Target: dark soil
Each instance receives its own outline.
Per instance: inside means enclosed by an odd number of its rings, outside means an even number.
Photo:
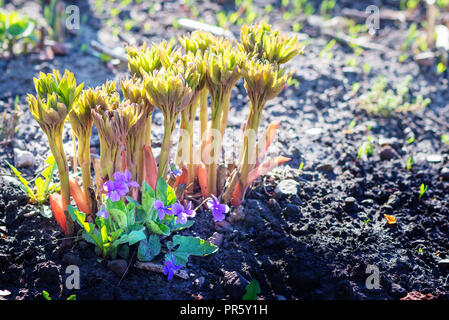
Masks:
[[[320,52],[329,40],[305,20],[303,31],[309,38],[305,53],[291,61],[299,87],[291,86],[267,104],[261,127],[265,128],[271,120],[282,120],[280,130],[271,152],[293,158],[288,165],[275,170],[252,187],[243,206],[243,220],[233,222],[231,230],[220,231],[224,237],[220,250],[211,256],[191,259],[186,268],[191,279],[167,282],[162,274],[152,273],[134,268],[135,254],[129,261],[130,268],[124,277],[118,276],[95,255],[93,246],[77,239],[64,239],[54,219],[43,218],[19,189],[0,178],[0,290],[7,290],[12,293],[0,299],[34,299],[42,297],[42,290],[47,290],[53,298],[63,299],[74,293],[81,299],[239,299],[248,280],[258,279],[264,299],[400,299],[413,290],[441,299],[449,298],[448,269],[439,268],[438,261],[449,258],[449,183],[443,169],[449,167],[449,146],[441,143],[441,135],[449,132],[449,97],[447,72],[437,75],[433,67],[421,66],[410,59],[403,63],[398,63],[399,47],[407,32],[407,26],[383,21],[374,41],[389,48],[388,54],[366,49],[359,57],[357,67],[347,67],[347,58],[355,56],[346,44],[335,44],[332,60],[320,58]],[[80,12],[88,18],[78,33],[66,38],[73,46],[68,55],[41,62],[35,54],[0,61],[0,111],[11,110],[14,97],[18,94],[22,110],[27,111],[26,94],[34,91],[32,78],[42,72],[68,68],[84,86],[96,86],[109,79],[120,80],[128,75],[126,65],[112,66],[80,47],[95,39],[112,47],[124,44],[113,34],[113,29],[106,21],[111,15],[94,12],[94,1],[78,1]],[[368,90],[378,75],[385,75],[392,85],[409,75],[414,76],[410,88],[412,95],[421,94],[433,100],[424,112],[386,119],[369,116],[358,107],[357,97]],[[10,173],[4,160],[14,161],[13,148],[31,151],[35,157],[35,165],[22,170],[26,178],[33,178],[42,168],[49,151],[45,136],[29,113],[25,112],[20,121],[17,134],[12,144],[0,147],[0,173]],[[158,41],[187,32],[172,27],[174,19],[191,16],[190,10],[177,2],[155,1],[156,9],[149,17],[152,26],[148,31],[138,22],[129,32],[119,32],[130,41]],[[229,118],[229,127],[238,130],[249,111],[244,85],[240,81],[234,91]],[[130,5],[111,21],[123,31],[125,19],[148,19],[149,2]],[[216,232],[210,212],[200,212],[192,229],[182,232],[208,239]],[[201,18],[215,25],[215,11],[234,9],[231,1],[198,1]],[[74,291],[65,288],[66,265],[80,266],[82,289]],[[162,135],[162,115],[156,111],[153,128],[153,148],[158,154]],[[368,136],[374,137],[374,155],[356,160],[358,149]],[[270,22],[287,32],[294,21],[284,21],[279,11],[279,4],[275,4]],[[379,268],[380,289],[369,289],[366,285],[369,265]],[[337,15],[344,6],[363,10],[373,1],[340,1],[335,9]],[[286,180],[297,181],[297,194],[284,194],[275,187]],[[38,4],[26,0],[25,11],[36,14],[40,9]],[[410,155],[416,161],[411,170],[405,170],[405,163]],[[419,201],[419,186],[423,183],[430,187]],[[393,225],[387,224],[384,214],[393,215],[398,221]],[[443,159],[436,163],[427,161],[427,156],[438,154]],[[66,129],[67,154],[72,152],[70,137]],[[366,62],[373,68],[367,75],[360,67]],[[258,12],[263,13],[264,1],[255,1]],[[356,95],[352,92],[354,81],[362,86]],[[99,149],[99,138],[94,134],[92,147]],[[396,1],[385,1],[384,6],[391,8],[398,5]],[[115,5],[105,0],[105,12]],[[358,125],[349,130],[348,124],[355,119]],[[412,144],[406,144],[411,134],[416,138]],[[230,27],[237,35],[239,27]],[[303,171],[296,170],[303,161]]]

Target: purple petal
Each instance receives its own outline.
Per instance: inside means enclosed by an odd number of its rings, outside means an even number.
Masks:
[[[125,178],[128,183],[130,181],[132,177],[131,172],[127,169],[125,172]]]
[[[158,210],[164,208],[164,204],[161,202],[163,201],[157,200],[153,202],[155,203],[153,204],[155,209]]]
[[[107,210],[103,209],[99,211],[98,210],[97,215],[98,217],[107,218],[108,218],[108,214]]]
[[[113,181],[110,180],[106,182],[103,186],[104,191],[109,192],[107,191],[111,191],[115,189],[115,185]]]
[[[139,184],[135,181],[131,181],[128,183],[128,187],[132,187],[137,188],[139,187]]]
[[[108,193],[108,195],[109,199],[113,202],[115,202],[119,201],[121,197],[120,196],[117,192],[117,191],[114,190]]]
[[[225,219],[225,215],[223,213],[219,212],[213,212],[214,221],[217,222],[221,221]]]
[[[115,172],[113,176],[115,181],[118,182],[122,182],[126,181],[125,176],[124,174],[118,171],[116,172]]]

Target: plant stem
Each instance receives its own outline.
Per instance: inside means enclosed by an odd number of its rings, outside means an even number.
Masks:
[[[67,235],[73,235],[73,221],[67,210],[67,207],[70,203],[70,188],[68,170],[68,166],[64,150],[63,148],[62,133],[63,126],[61,124],[61,129],[58,129],[48,135],[49,145],[57,165],[61,188],[62,206],[66,220],[67,231]]]
[[[145,125],[145,145],[151,146],[151,133],[152,117],[152,113],[149,114],[151,115],[149,115]]]
[[[170,153],[171,147],[171,136],[174,130],[176,122],[176,118],[174,119],[169,118],[164,115],[164,136],[159,159],[158,174],[158,180],[161,176],[165,179],[167,172]]]
[[[93,187],[92,181],[91,170],[90,144],[90,130],[87,135],[78,139],[79,146],[78,155],[79,160],[81,169],[82,181],[83,190],[93,214],[94,214],[92,203],[92,199],[91,198],[89,189]]]
[[[208,95],[208,90],[206,86],[200,91],[200,113],[199,117],[200,121],[200,134],[199,136],[201,148],[200,151],[201,152],[200,157],[201,160],[204,161],[203,157],[204,155],[204,149],[207,137],[206,137],[208,117],[208,103],[207,99]]]

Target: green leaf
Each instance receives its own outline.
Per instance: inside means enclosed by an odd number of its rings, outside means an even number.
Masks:
[[[185,224],[175,223],[171,223],[173,224],[169,225],[171,231],[177,231],[181,230],[186,229],[192,226],[195,222],[194,220],[188,220]]]
[[[44,299],[47,300],[52,300],[52,299],[47,291],[43,290],[42,293]]]
[[[76,295],[74,294],[70,296],[67,298],[67,301],[72,300],[76,300]]]
[[[158,236],[153,234],[149,236],[148,240],[146,239],[143,240],[139,243],[138,252],[137,256],[140,261],[142,261],[146,262],[151,261],[160,253],[161,249],[161,244]]]
[[[22,177],[22,173],[20,172],[12,165],[7,161],[6,162],[17,177],[21,183],[22,187],[21,188],[30,198],[32,202],[36,202],[37,200],[36,196],[34,192],[28,185],[29,185],[29,181]]]
[[[53,179],[54,173],[57,168],[56,162],[55,161],[53,155],[50,155],[46,160],[45,162],[49,165],[41,174],[44,179],[44,182],[39,176],[35,181],[35,182],[37,190],[37,195],[38,201],[40,204],[45,202],[46,201],[47,201],[48,196],[51,192],[50,189],[50,185]],[[37,181],[40,180],[39,182]]]
[[[124,244],[120,246],[119,245],[118,254],[119,256],[124,259],[128,259],[129,255],[129,249],[130,251],[129,245],[125,244]]]
[[[117,223],[120,228],[125,229],[126,229],[128,225],[127,222],[127,216],[125,212],[119,209],[112,208],[108,208],[107,210],[110,215],[112,216],[113,220]]]
[[[173,238],[173,247],[179,245],[178,250],[166,254],[166,258],[169,258],[172,254],[175,258],[175,264],[182,264],[184,267],[187,262],[190,255],[199,256],[206,256],[215,252],[218,250],[218,247],[211,243],[207,241],[197,237],[175,235]]]
[[[160,177],[157,182],[156,191],[156,198],[160,200],[164,203],[165,206],[169,206],[173,204],[176,200],[176,195],[172,187],[167,184],[165,180],[161,177]]]
[[[144,227],[142,227],[142,230],[136,231],[131,231],[128,235],[128,241],[129,245],[132,245],[136,243],[145,239],[146,239],[146,236],[144,231]]]
[[[244,295],[242,299],[245,300],[257,300],[257,295],[260,294],[261,290],[258,281],[255,279],[253,279],[246,287],[246,292]]]
[[[163,235],[167,236],[170,235],[170,228],[165,225],[161,223],[150,220],[149,219],[146,223],[146,228],[147,226],[148,230],[156,234]]]

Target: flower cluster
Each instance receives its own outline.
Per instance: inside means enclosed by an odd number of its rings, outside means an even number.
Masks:
[[[189,202],[186,208],[180,203],[176,202],[169,206],[165,206],[163,202],[157,199],[154,203],[154,209],[157,211],[159,219],[162,221],[166,215],[169,216],[173,216],[173,215],[177,218],[177,222],[181,224],[185,224],[188,217],[195,217],[196,213],[192,208],[192,202]]]
[[[106,192],[109,199],[114,202],[119,201],[121,198],[126,196],[132,187],[137,188],[140,186],[135,181],[131,181],[132,177],[130,171],[126,169],[125,173],[117,172],[114,173],[114,180],[107,181],[104,185],[104,191]]]

